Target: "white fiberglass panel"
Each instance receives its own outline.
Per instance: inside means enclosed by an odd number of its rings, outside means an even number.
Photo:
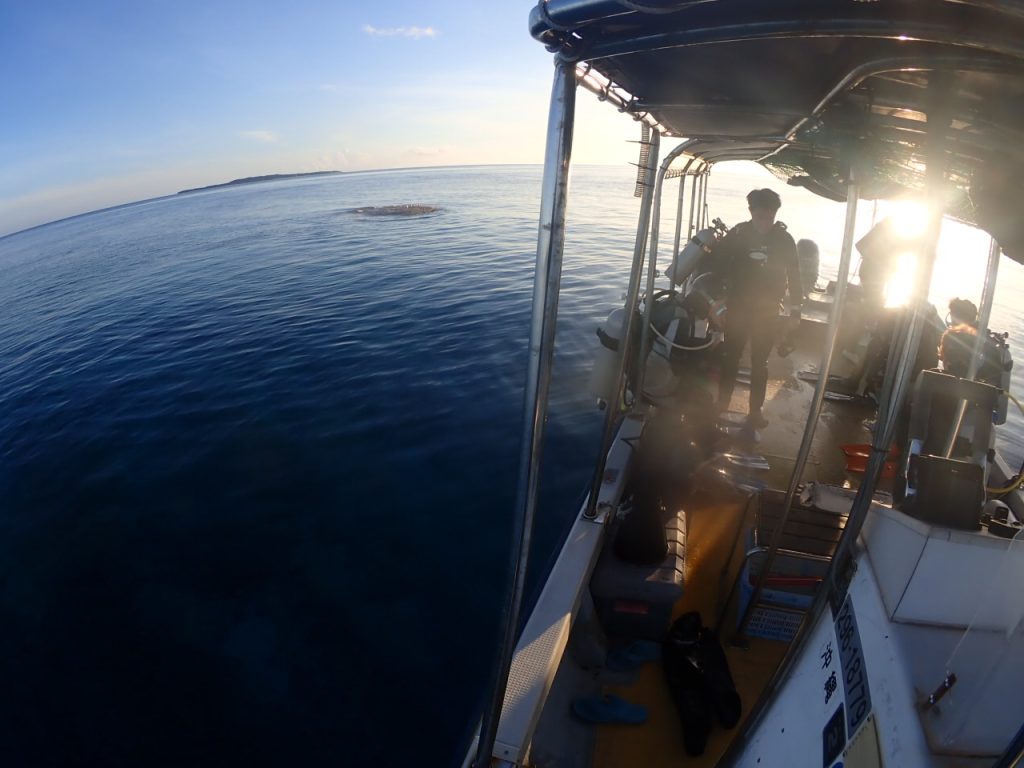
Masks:
[[[917,716],[914,695],[899,644],[891,637],[891,626],[872,572],[863,553],[846,601],[837,612],[827,611],[820,617],[801,656],[761,720],[737,764],[751,768],[784,764],[796,768],[832,768],[844,763],[852,750],[858,759],[875,753],[882,764],[912,768],[933,765]]]

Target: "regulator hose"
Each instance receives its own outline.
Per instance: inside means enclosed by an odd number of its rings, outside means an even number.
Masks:
[[[706,343],[695,346],[688,346],[677,343],[669,339],[658,330],[652,320],[650,327],[657,337],[672,348],[691,352],[701,351],[709,348],[715,344],[716,339],[713,337]],[[714,304],[713,299],[704,290],[696,289],[685,295],[684,300],[693,294],[697,294],[707,302],[709,308]],[[655,301],[659,298],[667,294],[675,294],[675,290],[668,290],[662,289],[654,293],[653,300]],[[694,284],[702,278],[713,273],[706,272],[694,279]]]
[[[650,326],[652,331],[664,342],[673,348],[685,351],[699,351],[710,348],[717,340],[713,337],[707,342],[701,345],[695,346],[688,346],[682,345],[670,340],[665,336],[651,323]]]

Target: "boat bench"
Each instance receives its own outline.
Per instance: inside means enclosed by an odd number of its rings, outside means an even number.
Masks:
[[[587,505],[586,500],[568,535],[521,635],[512,662],[493,754],[495,758],[520,765],[526,760],[532,739],[567,644],[571,629],[605,538],[608,514],[602,513],[594,520],[583,517]],[[639,438],[643,424],[643,417],[631,415],[624,419],[608,454],[604,479],[599,492],[598,510],[615,510],[620,503],[627,479],[632,442]]]
[[[658,564],[638,565],[624,561],[616,555],[613,535],[601,554],[591,580],[591,591],[598,617],[606,634],[610,637],[626,640],[643,639],[660,642],[664,637],[670,625],[675,604],[683,596],[686,540],[686,511],[680,510],[666,522],[667,552]]]

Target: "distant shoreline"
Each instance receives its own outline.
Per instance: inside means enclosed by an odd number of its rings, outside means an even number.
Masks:
[[[256,179],[275,179],[322,175],[337,175],[354,176],[371,174],[430,171],[454,171],[470,168],[510,168],[514,167],[525,168],[530,167],[543,168],[541,163],[486,163],[484,164],[465,164],[418,166],[407,166],[384,168],[374,168],[346,171],[334,171],[297,174],[276,174],[260,177],[250,177]],[[134,206],[175,199],[178,193],[168,193],[84,211],[28,226],[21,229],[4,232],[0,231],[0,241],[44,227],[76,219],[85,216],[97,214]],[[188,192],[227,187],[226,183],[198,188],[194,190],[182,190]],[[602,164],[583,164],[575,167],[610,167]]]
[[[178,195],[228,187],[238,185],[303,178],[343,175],[342,171],[319,171],[315,172],[264,175],[237,179],[228,182],[182,190],[176,193]]]

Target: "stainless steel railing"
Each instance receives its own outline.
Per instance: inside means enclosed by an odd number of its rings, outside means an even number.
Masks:
[[[513,543],[510,552],[509,579],[502,615],[502,637],[487,706],[482,719],[475,765],[486,768],[490,762],[507,686],[507,680],[519,632],[519,617],[522,604],[539,480],[540,462],[552,369],[563,251],[575,106],[576,82],[575,65],[556,59],[549,114],[534,283],[529,353],[514,523]]]

